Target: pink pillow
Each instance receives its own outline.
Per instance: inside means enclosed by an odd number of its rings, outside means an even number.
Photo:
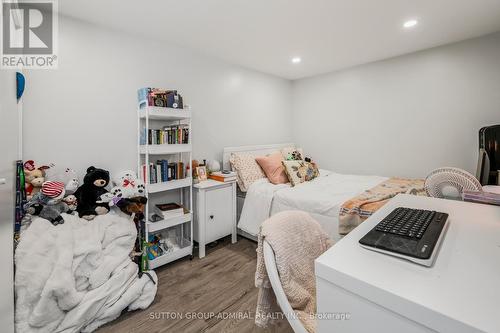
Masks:
[[[277,152],[267,156],[263,156],[257,157],[255,159],[262,169],[271,183],[276,184],[284,184],[289,182],[289,181],[282,164],[283,158],[281,152]]]

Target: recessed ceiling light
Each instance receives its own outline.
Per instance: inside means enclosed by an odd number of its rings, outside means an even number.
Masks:
[[[418,23],[418,21],[413,19],[414,20],[409,20],[405,22],[403,26],[405,27],[403,28],[410,28],[415,27]]]
[[[301,62],[301,58],[299,57],[294,57],[291,59],[292,63],[297,64]]]

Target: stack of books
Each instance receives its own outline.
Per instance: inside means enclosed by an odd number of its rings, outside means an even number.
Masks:
[[[183,107],[183,99],[181,95],[175,90],[170,90],[158,88],[145,87],[138,90],[138,99],[140,107],[141,108],[148,106],[175,108],[182,109]]]
[[[157,144],[185,144],[189,143],[189,129],[188,125],[178,125],[174,126],[166,126],[161,129],[149,129],[146,133],[146,128],[144,127],[142,128],[140,138],[140,144],[143,145],[150,144],[148,145]]]
[[[171,180],[175,180],[184,179],[186,176],[185,167],[183,162],[176,162],[170,163],[166,159],[161,160],[157,160],[156,163],[149,163],[149,181],[146,181],[146,175],[147,167],[144,163],[142,166],[142,180],[146,183],[152,184],[170,181]]]
[[[169,219],[182,216],[186,213],[184,207],[176,203],[166,203],[164,204],[156,204],[154,209],[156,214],[163,218],[164,219]]]
[[[217,181],[224,182],[229,182],[236,181],[236,172],[223,173],[219,171],[220,172],[214,172],[209,175],[209,178]]]
[[[476,191],[464,190],[462,194],[462,197],[464,201],[474,202],[478,203],[494,205],[500,205],[500,194],[480,191]]]

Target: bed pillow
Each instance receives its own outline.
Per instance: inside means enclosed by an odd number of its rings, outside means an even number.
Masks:
[[[230,159],[230,163],[232,167],[237,174],[237,182],[242,192],[246,192],[250,186],[257,180],[264,178],[266,178],[266,176],[256,161],[255,156],[245,153],[232,153]]]
[[[309,181],[319,176],[319,171],[315,163],[306,162],[302,160],[288,160],[282,162],[289,180],[292,186],[295,186],[306,181]]]
[[[302,148],[297,148],[290,146],[292,147],[286,147],[281,150],[281,153],[283,157],[283,160],[303,160],[304,158],[303,152]]]
[[[256,157],[255,159],[262,169],[269,180],[273,184],[285,184],[289,181],[282,164],[283,158],[281,152],[276,152],[269,155],[265,156]]]

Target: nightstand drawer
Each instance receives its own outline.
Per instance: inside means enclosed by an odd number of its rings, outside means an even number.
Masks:
[[[232,233],[233,223],[233,200],[232,186],[225,187],[207,191],[206,196],[206,214],[205,218],[206,224],[205,235],[206,243],[211,242],[228,235]]]

